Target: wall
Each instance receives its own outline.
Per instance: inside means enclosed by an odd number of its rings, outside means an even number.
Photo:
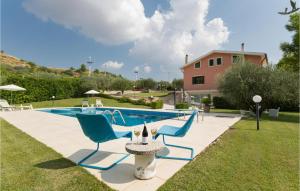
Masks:
[[[217,81],[221,74],[222,74],[228,69],[232,66],[232,55],[234,54],[222,53],[213,53],[201,59],[201,65],[200,69],[194,68],[194,63],[198,62],[196,61],[192,64],[184,68],[183,73],[184,71],[184,88],[186,91],[190,91],[196,93],[203,94],[207,94],[207,92],[216,92],[218,87]],[[253,63],[261,65],[262,60],[261,56],[249,55],[245,55],[245,60]],[[208,65],[208,60],[212,58],[216,58],[218,57],[222,57],[223,62],[221,65],[211,66]],[[192,85],[192,77],[194,76],[205,76],[205,83],[203,84]]]

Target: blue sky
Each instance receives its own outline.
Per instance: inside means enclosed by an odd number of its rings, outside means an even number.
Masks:
[[[245,42],[245,51],[259,51],[267,53],[271,62],[276,63],[281,56],[279,45],[282,41],[291,41],[291,34],[286,31],[284,27],[288,20],[287,16],[278,15],[277,12],[289,6],[289,0],[269,0],[265,1],[257,0],[248,1],[226,0],[222,1],[212,0],[193,0],[179,1],[157,0],[129,1],[120,5],[118,1],[80,0],[59,0],[3,0],[1,6],[1,49],[9,54],[47,66],[64,68],[77,67],[81,64],[86,62],[90,55],[95,62],[92,67],[123,75],[129,78],[134,79],[134,68],[139,70],[139,77],[145,78],[150,77],[157,79],[169,80],[182,77],[179,67],[183,64],[185,52],[189,54],[191,58],[195,58],[213,49],[240,50],[240,42]]]

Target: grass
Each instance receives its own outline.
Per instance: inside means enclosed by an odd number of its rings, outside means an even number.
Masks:
[[[81,101],[87,98],[72,98],[68,99],[56,100],[54,102],[50,101],[34,102],[30,104],[32,104],[34,108],[40,108],[59,107],[70,107],[81,106]],[[143,105],[136,105],[129,103],[121,103],[116,100],[112,99],[103,98],[99,98],[101,99],[104,106],[122,107],[135,108],[151,108]],[[92,103],[95,104],[96,97],[92,97],[90,98],[89,99],[89,103],[92,104]]]
[[[211,109],[210,112],[217,113],[221,113],[236,114],[240,114],[240,110],[228,109]]]
[[[166,91],[167,92],[163,92],[157,91],[159,92],[144,93],[134,93],[126,94],[126,96],[130,95],[131,96],[143,98],[146,98],[151,96],[158,97],[163,97],[168,95],[170,93]]]
[[[253,119],[243,119],[236,124],[229,130],[217,141],[179,171],[160,188],[161,191],[170,190],[299,190],[299,113],[289,113],[281,112],[279,119],[271,119],[264,115],[261,121],[261,130],[256,131],[256,121]],[[82,168],[74,165],[75,164],[64,158],[59,154],[2,120],[1,125],[1,174],[2,190],[110,190],[105,184],[99,181]],[[55,101],[54,106],[76,106],[80,105],[82,98],[73,99],[59,100]],[[127,103],[120,103],[114,100],[101,98],[105,106],[136,107],[138,106]],[[34,107],[48,107],[52,106],[52,101],[33,103]],[[234,113],[239,111],[233,110],[221,110],[213,109],[214,112],[221,112]]]
[[[281,112],[279,119],[275,120],[264,116],[261,121],[261,129],[256,132],[256,121],[253,119],[244,119],[237,123],[228,131],[213,145],[208,148],[195,159],[178,172],[159,189],[160,191],[171,190],[284,190],[299,190],[299,113],[285,113]]]
[[[1,190],[20,190],[24,191],[45,190],[112,190],[106,185],[98,180],[84,169],[76,165],[69,160],[64,158],[53,150],[14,127],[5,121],[0,119],[1,125]]]

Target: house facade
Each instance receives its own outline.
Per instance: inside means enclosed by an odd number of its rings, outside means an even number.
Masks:
[[[210,95],[213,96],[219,96],[218,87],[218,77],[222,74],[234,64],[241,64],[246,61],[262,66],[269,64],[268,63],[267,53],[256,52],[234,51],[224,51],[214,50],[188,63],[188,58],[186,55],[186,60],[184,65],[181,69],[183,73],[184,79],[184,90],[191,95],[199,97]]]

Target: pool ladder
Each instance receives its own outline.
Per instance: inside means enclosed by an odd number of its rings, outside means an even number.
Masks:
[[[111,115],[112,119],[112,123],[113,122],[113,120],[116,125],[116,120],[114,116],[116,113],[120,113],[119,114],[124,124],[126,124],[126,123],[122,114],[120,111],[121,110],[114,110],[112,113],[110,110],[106,110],[102,113],[104,114],[107,113]]]

